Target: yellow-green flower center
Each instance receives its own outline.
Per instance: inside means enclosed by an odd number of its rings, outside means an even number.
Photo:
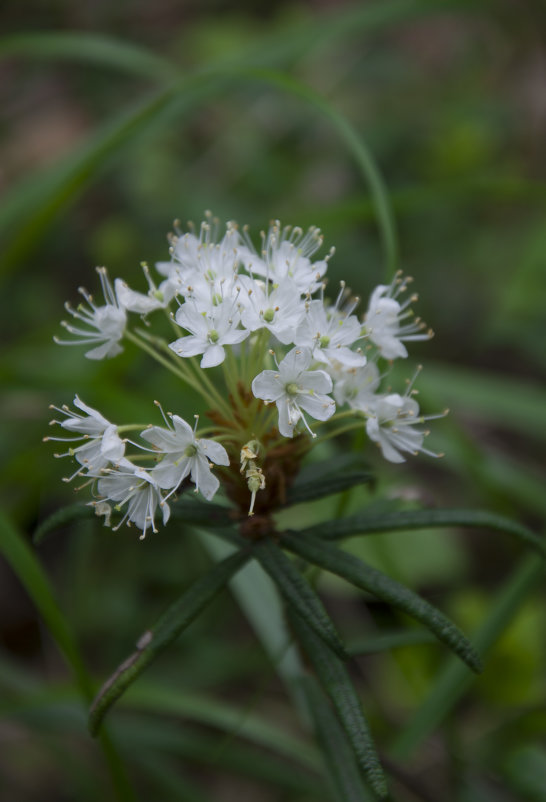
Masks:
[[[293,382],[287,384],[285,388],[287,394],[293,396],[297,395],[300,391],[300,389],[297,383]]]
[[[195,456],[197,453],[197,447],[193,444],[191,444],[186,447],[184,454],[185,456],[190,458]]]
[[[273,320],[275,315],[275,311],[273,308],[269,308],[264,312],[263,316],[264,320],[267,323],[271,323]]]

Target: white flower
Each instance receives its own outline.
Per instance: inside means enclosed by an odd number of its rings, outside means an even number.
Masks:
[[[419,406],[416,400],[408,395],[401,396],[395,392],[381,397],[377,399],[373,413],[366,422],[366,431],[371,440],[378,443],[385,458],[390,461],[396,463],[406,461],[401,452],[407,452],[415,455],[419,452],[435,457],[442,456],[422,447],[427,432],[414,427],[426,421],[443,415],[425,416],[419,416]]]
[[[208,313],[202,312],[192,303],[188,301],[178,309],[175,318],[179,326],[191,332],[189,336],[184,336],[169,344],[169,348],[182,357],[190,357],[203,354],[200,364],[203,368],[213,367],[222,363],[225,358],[224,345],[231,345],[239,343],[248,337],[249,331],[237,328],[240,318],[239,311],[233,302],[226,302],[212,308]]]
[[[132,290],[123,279],[117,278],[114,283],[116,296],[120,306],[129,311],[144,315],[161,308],[166,308],[174,296],[175,292],[174,287],[167,281],[162,282],[159,288],[156,287],[150,275],[149,269],[145,262],[141,264],[142,268],[149,286],[149,292],[145,294]]]
[[[186,298],[191,297],[196,301],[201,310],[206,309],[210,306],[211,298],[217,302],[221,299],[229,297],[226,286],[231,286],[237,273],[239,261],[238,250],[240,239],[236,226],[232,221],[226,224],[226,233],[218,243],[218,223],[209,212],[206,220],[201,223],[199,237],[190,232],[172,237],[171,242],[172,261],[156,263],[157,270],[168,279],[166,283],[171,287],[173,292]]]
[[[262,232],[262,248],[258,256],[245,230],[247,245],[239,248],[239,255],[249,273],[262,276],[278,284],[283,278],[291,278],[303,294],[312,293],[321,285],[321,281],[327,269],[327,262],[333,251],[323,260],[312,264],[310,257],[323,245],[323,238],[318,228],[311,226],[305,234],[301,228],[288,226],[282,228],[278,219],[270,227],[268,233]]]
[[[142,432],[142,437],[153,445],[164,456],[160,463],[151,472],[158,486],[165,489],[173,488],[172,493],[189,474],[196,487],[196,492],[200,491],[208,501],[213,497],[219,486],[219,480],[211,473],[210,462],[225,466],[229,465],[229,458],[223,446],[213,440],[196,438],[195,433],[186,421],[176,415],[171,415],[172,428],[167,428],[153,426]]]
[[[71,478],[86,471],[88,476],[98,476],[109,464],[118,462],[122,459],[125,449],[125,442],[118,436],[116,424],[112,424],[97,411],[83,403],[76,394],[73,404],[87,414],[83,415],[72,411],[65,405],[61,408],[52,407],[68,417],[61,421],[52,420],[50,425],[57,424],[71,432],[77,433],[81,436],[71,438],[47,437],[43,440],[55,440],[63,442],[72,442],[85,441],[81,445],[69,448],[67,452],[56,456],[73,456],[82,467]]]
[[[324,370],[308,370],[312,360],[311,350],[307,348],[293,348],[280,363],[277,371],[267,369],[255,377],[252,383],[253,394],[267,403],[275,402],[279,413],[278,427],[281,434],[286,437],[293,437],[295,425],[301,417],[310,432],[302,411],[309,413],[314,419],[325,421],[335,412],[335,402],[327,395],[332,389],[332,380]]]
[[[242,289],[240,294],[243,307],[241,318],[243,326],[251,332],[265,327],[283,344],[293,343],[295,331],[302,317],[305,308],[296,284],[290,279],[285,278],[277,285],[272,285],[267,282],[257,282],[250,278],[242,276],[240,282]]]
[[[62,340],[56,337],[54,339],[56,343],[64,345],[85,345],[92,344],[96,346],[84,354],[88,358],[97,360],[115,356],[123,350],[119,344],[126,328],[126,312],[119,304],[108,278],[106,268],[97,268],[101,283],[106,304],[102,306],[95,306],[92,296],[83,288],[78,289],[88,303],[88,309],[82,303],[75,310],[67,303],[64,308],[76,319],[80,321],[90,328],[84,329],[73,325],[63,320],[61,324],[69,333],[75,335],[78,339],[70,340]]]
[[[327,310],[322,300],[314,300],[307,304],[305,313],[297,330],[294,341],[299,346],[311,348],[314,360],[328,364],[336,361],[347,367],[360,367],[366,364],[366,356],[361,353],[352,351],[350,347],[361,337],[361,326],[356,316],[348,314],[342,315],[338,310],[337,306]]]
[[[367,413],[374,410],[377,399],[375,393],[381,383],[377,365],[370,360],[365,366],[355,369],[336,371],[336,379],[334,383],[334,398],[340,406],[346,403],[352,408]]]
[[[413,313],[409,307],[411,303],[417,300],[417,295],[413,295],[401,304],[395,299],[406,290],[411,279],[407,277],[403,279],[398,272],[391,285],[379,285],[372,293],[365,319],[365,327],[370,339],[378,348],[382,356],[387,359],[394,359],[400,357],[407,357],[408,353],[402,341],[431,339],[432,331],[424,332],[425,324],[418,318],[402,326],[402,322],[412,317]]]
[[[147,529],[151,526],[153,533],[157,532],[155,525],[155,516],[158,504],[162,509],[163,524],[167,524],[170,514],[170,508],[163,499],[159,488],[151,474],[132,464],[129,460],[123,459],[118,466],[112,469],[106,469],[107,475],[97,481],[97,492],[101,498],[101,502],[90,502],[91,506],[95,506],[99,514],[108,514],[108,502],[115,502],[114,509],[118,511],[127,503],[127,508],[122,519],[114,528],[115,532],[125,521],[133,523],[143,532],[139,539],[144,539]]]

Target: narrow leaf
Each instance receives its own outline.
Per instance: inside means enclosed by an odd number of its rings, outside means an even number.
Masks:
[[[47,576],[35,556],[26,543],[24,539],[0,510],[0,550],[27,591],[37,608],[53,638],[73,671],[82,695],[88,700],[92,694],[91,682],[86,670],[73,633],[55,598]]]
[[[406,530],[452,526],[480,528],[486,528],[511,534],[517,537],[526,544],[546,554],[546,540],[521,524],[503,516],[480,510],[450,509],[422,509],[418,510],[407,510],[370,515],[364,511],[354,516],[315,525],[304,530],[303,533],[327,540],[335,540],[353,536]]]
[[[153,627],[142,635],[137,644],[137,648],[119,667],[103,686],[96,697],[90,710],[89,727],[93,736],[97,733],[104,716],[111,706],[136,679],[144,669],[180,635],[224,587],[231,577],[243,566],[250,556],[250,551],[244,552],[240,551],[214,566],[208,573],[197,580],[185,591],[174,604],[170,606]]]
[[[339,802],[371,802],[372,797],[363,782],[362,777],[355,759],[355,755],[346,735],[329,703],[315,681],[310,675],[300,680],[307,702],[308,711],[313,724],[317,740],[322,750],[326,769]]]
[[[372,482],[374,478],[370,471],[368,466],[359,455],[341,455],[323,463],[316,463],[304,468],[288,491],[284,506],[302,503],[344,491],[357,485],[361,485]]]
[[[98,34],[82,32],[59,32],[42,31],[36,32],[10,35],[0,39],[0,57],[22,56],[26,58],[63,60],[68,59],[121,70],[130,73],[163,81],[179,77],[179,69],[167,60],[144,48],[124,40]]]
[[[340,576],[349,582],[400,609],[420,622],[433,632],[436,637],[451,649],[474,671],[479,673],[482,669],[480,658],[464,634],[439,610],[405,586],[355,557],[323,541],[318,541],[308,534],[298,533],[284,533],[281,537],[282,545],[309,562]]]
[[[199,765],[216,773],[220,770],[255,779],[268,789],[283,789],[309,800],[324,799],[326,795],[317,774],[265,750],[240,741],[219,739],[216,733],[205,732],[201,729],[182,727],[179,722],[159,721],[153,717],[132,715],[129,722],[120,718],[116,727],[130,755],[138,755],[142,752],[164,754],[169,753],[176,754],[179,759],[186,759],[193,766]],[[283,797],[279,790],[277,796]]]
[[[81,695],[86,701],[92,697],[92,685],[74,636],[68,622],[57,604],[48,579],[40,564],[22,537],[10,521],[0,510],[0,550],[25,588],[36,606],[48,629],[71,668]],[[113,786],[120,802],[134,802],[135,796],[116,748],[107,732],[103,732],[99,739],[101,748],[108,767]]]
[[[226,507],[196,498],[193,492],[178,498],[179,499],[171,505],[171,517],[191,525],[204,525],[208,528],[215,527],[226,527],[234,522],[230,517],[231,508]]]
[[[186,693],[175,687],[144,682],[131,687],[123,701],[129,708],[180,717],[216,728],[231,736],[245,739],[299,762],[306,767],[316,770],[319,766],[318,755],[307,743],[291,734],[273,722],[244,707],[240,708],[227,704],[221,700],[193,691]]]
[[[79,504],[73,504],[61,508],[53,513],[40,523],[33,533],[32,540],[35,545],[39,545],[52,532],[76,520],[89,520],[96,517],[93,509],[87,505]]]
[[[344,729],[353,748],[358,764],[375,792],[381,797],[386,797],[388,792],[385,779],[359,699],[345,666],[304,621],[301,617],[290,610],[290,620],[297,637],[314,668],[321,684],[332,700]]]
[[[283,683],[291,701],[293,709],[304,714],[305,702],[302,697],[299,681],[304,672],[299,652],[293,642],[285,618],[284,602],[275,584],[257,561],[253,559],[235,576],[230,580],[230,589],[269,658],[270,662]],[[197,534],[210,555],[217,562],[229,555],[237,545],[238,541],[243,540],[233,529],[229,534],[227,542],[223,542],[229,531],[220,529],[207,532],[198,530]]]
[[[423,629],[406,629],[402,630],[394,631],[364,637],[351,642],[347,647],[348,652],[353,656],[359,656],[379,653],[401,647],[433,643],[436,639],[430,631]]]
[[[253,550],[253,555],[259,562],[274,582],[290,608],[294,609],[317,635],[332,650],[344,660],[347,656],[344,645],[330,617],[326,611],[319,597],[293,563],[273,541],[267,538],[257,542]]]
[[[173,520],[179,520],[189,525],[205,525],[210,528],[219,526],[224,527],[228,526],[231,522],[229,515],[229,508],[192,498],[181,497],[171,505],[171,516]],[[47,517],[35,530],[33,534],[33,543],[38,546],[49,534],[76,520],[89,520],[97,517],[92,507],[82,504],[74,504],[62,508]]]

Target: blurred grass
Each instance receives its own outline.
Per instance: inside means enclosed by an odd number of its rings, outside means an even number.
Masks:
[[[93,364],[78,351],[53,346],[65,298],[74,299],[80,283],[93,289],[95,263],[143,288],[138,263],[166,258],[165,234],[173,217],[200,219],[205,208],[260,230],[272,216],[294,224],[322,226],[326,245],[337,250],[330,267],[332,287],[342,277],[363,297],[385,277],[385,259],[375,221],[377,205],[328,120],[290,95],[232,76],[235,69],[283,71],[294,87],[305,85],[349,121],[376,159],[395,215],[401,267],[415,275],[419,312],[436,331],[435,339],[412,350],[423,366],[420,400],[427,412],[450,406],[451,416],[435,424],[431,440],[447,457],[432,464],[424,458],[389,467],[369,453],[379,477],[378,494],[445,506],[485,506],[539,528],[546,512],[544,495],[546,244],[544,232],[544,45],[539,36],[546,18],[541,4],[391,1],[320,8],[310,2],[278,6],[209,4],[178,9],[164,0],[155,6],[138,1],[117,11],[101,1],[89,11],[61,1],[46,18],[40,8],[31,16],[9,1],[4,8],[0,60],[2,108],[1,305],[2,345],[2,501],[24,531],[73,497],[59,479],[68,469],[40,440],[47,432],[48,404],[70,402],[74,392],[115,420],[150,420],[153,396],[184,415],[193,413],[193,398],[129,348],[117,361]],[[510,674],[483,679],[469,688],[464,707],[452,707],[441,735],[445,756],[423,748],[415,776],[430,783],[436,798],[502,800],[543,800],[535,782],[546,757],[531,716],[546,703],[544,650],[539,648],[543,585],[489,657],[499,676],[510,659]],[[135,638],[210,561],[199,541],[171,526],[145,544],[90,524],[67,529],[39,550],[81,644],[84,658],[96,678],[103,677],[128,653]],[[368,540],[357,549],[378,567],[419,588],[476,630],[522,549],[505,537],[415,532],[410,553],[395,534]],[[195,623],[191,643],[183,641],[154,671],[189,695],[193,689],[224,691],[235,704],[255,706],[261,716],[295,723],[268,661],[230,603]],[[276,789],[272,765],[257,766],[262,782],[238,779],[247,752],[214,763],[218,744],[200,729],[192,752],[190,735],[153,724],[151,713],[130,742],[142,765],[128,754],[131,772],[152,797],[159,786],[165,799],[223,799],[191,768],[200,761],[229,778],[227,789],[244,787],[258,801],[316,799],[314,781],[286,771],[284,790]],[[426,644],[366,658],[361,694],[374,731],[385,748],[410,711],[416,711],[441,663],[439,651]],[[44,689],[62,671],[19,585],[4,572],[2,646],[0,688],[11,695],[10,665]],[[30,769],[12,763],[18,745],[11,739],[3,761],[9,794],[23,802],[61,800],[65,765],[45,749],[45,734],[33,750],[25,740]],[[322,583],[330,605],[345,613],[347,631],[361,634],[363,619],[371,637],[402,622],[379,605],[364,607],[339,583]],[[108,798],[109,787],[82,733],[77,752],[83,774]],[[72,737],[58,725],[64,709],[59,701],[41,721],[58,736],[58,752]],[[340,501],[334,496],[314,508],[318,520],[334,515]],[[375,502],[372,490],[352,495],[348,508]],[[294,512],[301,526],[314,522],[303,506]],[[395,789],[402,802],[414,798],[403,784]],[[175,95],[181,74],[187,94]],[[34,770],[38,784],[22,782]],[[50,771],[50,791],[40,782]]]

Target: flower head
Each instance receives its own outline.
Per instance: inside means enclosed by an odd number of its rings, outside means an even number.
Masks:
[[[188,479],[207,500],[214,497],[223,481],[227,497],[249,515],[266,516],[282,501],[309,443],[305,431],[315,439],[313,420],[328,424],[314,426],[325,438],[365,427],[370,440],[378,444],[387,461],[402,462],[408,453],[435,454],[425,448],[422,422],[436,416],[422,416],[410,384],[403,395],[382,386],[387,372],[378,362],[407,356],[406,342],[430,338],[422,322],[411,315],[415,294],[404,299],[410,280],[398,274],[390,285],[379,285],[371,295],[363,324],[355,313],[360,298],[351,296],[343,282],[334,304],[325,300],[325,275],[331,253],[313,262],[324,238],[315,226],[305,231],[274,221],[255,247],[245,226],[241,232],[233,221],[222,227],[208,212],[200,226],[183,233],[175,222],[176,235],[170,237],[170,261],[156,264],[162,282],[157,287],[146,265],[142,264],[149,289],[147,293],[136,292],[120,277],[111,285],[104,267],[99,269],[105,303],[97,306],[86,290],[81,290],[87,304],[67,311],[83,325],[62,324],[75,337],[66,344],[92,344],[86,356],[95,360],[120,353],[122,336],[145,351],[203,399],[209,423],[203,429],[193,428],[178,414],[163,415],[166,426],[126,424],[118,427],[75,397],[75,413],[66,406],[59,410],[64,420],[54,421],[72,436],[56,439],[70,442],[66,455],[74,457],[78,465],[75,475],[83,475],[99,495],[94,508],[108,520],[113,506],[125,509],[123,520],[154,532],[158,505],[166,522],[170,511],[166,504]],[[130,312],[144,317],[161,309],[176,332],[173,339],[149,331],[152,321],[130,329]],[[121,431],[139,430],[136,441],[121,438]],[[136,448],[136,453],[128,451],[127,443]]]

